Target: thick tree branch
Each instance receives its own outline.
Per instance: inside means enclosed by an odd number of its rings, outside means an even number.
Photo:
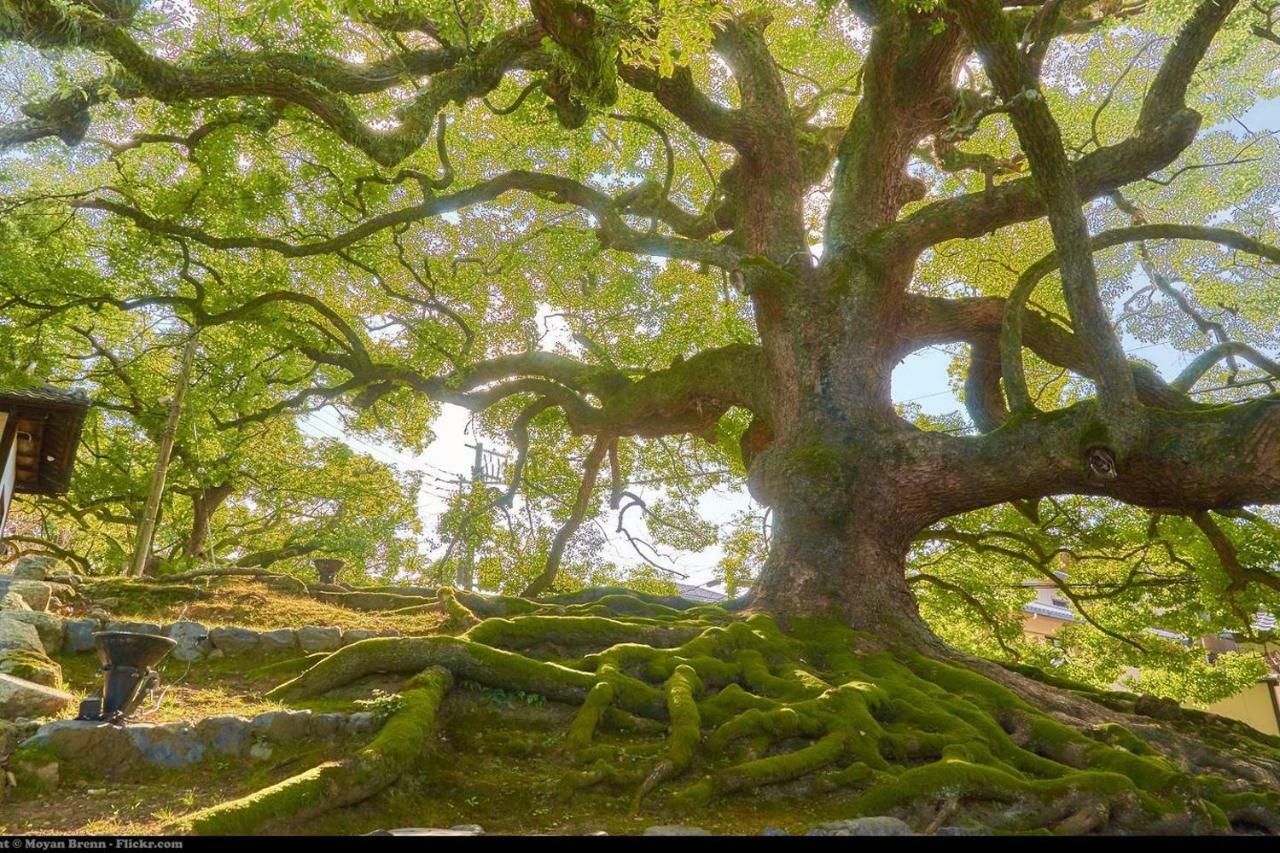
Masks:
[[[691,260],[727,269],[737,268],[741,257],[736,250],[721,244],[640,232],[627,225],[618,201],[602,192],[567,178],[522,170],[514,170],[447,195],[430,195],[418,204],[370,217],[346,232],[325,239],[304,243],[293,243],[271,236],[219,237],[195,227],[158,219],[130,204],[99,197],[70,201],[72,208],[103,210],[127,218],[139,227],[150,232],[189,240],[216,249],[259,249],[294,258],[336,253],[382,231],[440,216],[494,200],[509,192],[522,191],[556,202],[576,206],[592,213],[596,218],[597,233],[604,244],[619,251]]]
[[[1251,583],[1259,583],[1280,593],[1280,576],[1265,569],[1253,568],[1242,564],[1235,546],[1210,513],[1201,511],[1191,514],[1192,521],[1208,540],[1229,580],[1228,585],[1224,592],[1229,598],[1241,592]]]
[[[1037,283],[1060,265],[1058,253],[1054,252],[1034,264],[1023,273],[1005,304],[1001,344],[1002,371],[1011,408],[1015,411],[1033,411],[1035,407],[1027,389],[1021,354],[1023,307]],[[1149,224],[1109,230],[1091,239],[1088,248],[1091,253],[1119,245],[1159,239],[1182,239],[1212,242],[1280,263],[1280,249],[1229,229],[1181,224]],[[1186,389],[1174,384],[1179,391]]]
[[[604,434],[597,436],[584,463],[582,479],[569,515],[556,534],[541,574],[528,584],[520,596],[527,598],[535,598],[550,589],[555,580],[565,550],[569,541],[580,526],[590,505],[600,467],[608,448],[614,440],[612,436]]]
[[[497,87],[507,71],[517,66],[528,52],[536,49],[543,32],[536,23],[519,26],[468,52],[450,48],[410,51],[379,62],[360,64],[324,57],[267,51],[205,57],[183,65],[149,53],[116,22],[82,13],[75,28],[65,27],[60,10],[52,0],[32,0],[18,8],[28,42],[70,42],[74,30],[74,44],[109,55],[123,72],[88,84],[76,92],[26,106],[28,116],[48,122],[48,134],[78,141],[76,127],[88,125],[87,108],[105,100],[147,97],[167,104],[233,97],[268,97],[306,108],[339,137],[383,166],[394,166],[421,147],[429,137],[438,112],[449,103],[482,96]],[[412,100],[397,110],[395,130],[373,129],[360,117],[345,96],[378,92],[423,75],[431,79]]]
[[[1201,115],[1185,107],[1185,94],[1190,78],[1237,0],[1202,0],[1166,53],[1159,73],[1148,90],[1134,134],[1122,142],[1092,152],[1072,164],[1077,194],[1083,201],[1091,200],[1152,174],[1173,162],[1193,142],[1200,125]],[[1042,217],[1046,209],[1032,178],[1024,178],[1000,184],[994,189],[934,202],[878,232],[875,241],[882,251],[897,256],[914,257],[928,247],[951,239],[980,236],[1015,223]]]
[[[932,523],[947,515],[1022,498],[1038,498],[1053,494],[1107,495],[1132,505],[1182,512],[1231,509],[1280,501],[1280,400],[1270,397],[1233,405],[1174,411],[1146,408],[1147,431],[1112,478],[1098,477],[1084,452],[1095,429],[1096,406],[1088,401],[1063,410],[1013,419],[988,435],[967,437],[922,432],[914,439],[934,457],[919,468],[944,477],[945,485],[933,480],[936,497],[919,496],[924,521]],[[915,474],[903,474],[902,483],[911,484]]]
[[[1000,355],[998,341],[994,335],[983,335],[975,338],[970,347],[969,362],[964,389],[964,402],[974,424],[981,432],[988,432],[997,428],[1005,421],[1009,414],[1000,385],[1001,374]]]
[[[943,130],[953,108],[955,71],[963,57],[965,42],[959,27],[951,19],[941,31],[936,31],[937,13],[922,15],[903,13],[878,16],[862,73],[862,94],[840,146],[832,190],[832,200],[824,231],[824,265],[840,265],[847,262],[847,251],[876,229],[891,223],[906,202],[918,200],[923,194],[923,184],[906,174],[906,165],[920,139]]]
[[[997,297],[941,298],[909,294],[906,303],[906,319],[897,352],[899,358],[924,346],[968,341],[973,346],[997,340],[1003,327],[1007,299]],[[1024,309],[1022,316],[1024,345],[1049,363],[1088,378],[1091,370],[1078,336],[1042,313]],[[1139,398],[1145,404],[1169,409],[1192,408],[1195,404],[1182,393],[1173,389],[1151,367],[1135,362],[1130,364]]]
[[[998,94],[1006,104],[1052,230],[1066,305],[1093,369],[1102,416],[1110,434],[1106,440],[1123,450],[1140,428],[1136,412],[1137,394],[1124,351],[1100,296],[1087,223],[1072,166],[1066,153],[1058,126],[1039,88],[1038,71],[1018,47],[1017,38],[996,0],[965,0],[954,5],[964,26],[969,33]],[[1014,410],[1029,406],[1029,399],[1014,399]],[[1016,312],[1022,303],[1011,297]],[[1159,107],[1168,110],[1169,105],[1160,100]]]
[[[1232,357],[1244,358],[1280,381],[1280,364],[1247,344],[1235,341],[1228,341],[1216,345],[1203,353],[1194,360],[1170,383],[1173,388],[1183,392],[1190,392],[1200,378],[1221,360]]]
[[[925,582],[958,596],[986,623],[993,637],[1002,650],[1013,660],[1017,660],[1019,656],[1007,643],[1004,637],[1001,623],[996,619],[979,599],[971,593],[960,586],[928,573],[917,572],[908,577],[908,583],[913,585],[921,582]]]

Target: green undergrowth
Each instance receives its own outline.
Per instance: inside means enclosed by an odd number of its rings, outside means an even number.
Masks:
[[[513,834],[542,833],[579,834],[605,830],[611,834],[634,834],[653,824],[686,822],[724,834],[753,834],[772,826],[799,833],[816,824],[848,817],[849,796],[807,796],[802,786],[719,803],[715,808],[691,814],[673,811],[656,802],[637,815],[630,814],[634,792],[616,786],[600,785],[577,789],[572,783],[582,766],[564,753],[565,731],[578,709],[556,701],[533,705],[492,703],[480,692],[456,690],[441,710],[440,731],[430,751],[394,785],[364,803],[304,821],[285,821],[270,827],[271,832],[294,833],[354,834],[401,826],[451,826],[476,823],[492,833]],[[617,761],[637,775],[647,770],[662,746],[662,738],[614,731],[605,735],[603,741],[617,756]]]
[[[1280,756],[1268,738],[1204,715],[1174,712],[1153,738],[1151,717],[1112,714],[1100,704],[1092,724],[1068,724],[1037,709],[1011,687],[1027,685],[1015,673],[993,679],[961,664],[886,645],[830,622],[794,620],[785,632],[765,614],[739,618],[712,606],[678,610],[640,594],[501,608],[512,615],[484,618],[476,612],[488,604],[441,591],[455,635],[370,639],[318,659],[295,677],[284,671],[270,698],[291,703],[348,694],[371,678],[447,671],[453,687],[432,719],[389,701],[387,729],[429,731],[421,755],[382,757],[376,743],[357,755],[397,771],[378,775],[378,790],[334,793],[342,808],[298,802],[283,785],[221,807],[239,830],[355,831],[397,824],[479,823],[498,832],[620,830],[640,824],[679,820],[735,832],[865,815],[896,814],[923,831],[956,824],[997,832],[1206,832],[1280,830]],[[1141,713],[1141,697],[1111,696],[1059,682],[1051,688]],[[237,815],[271,814],[261,827]]]
[[[292,777],[299,769],[341,757],[343,748],[338,744],[326,742],[305,742],[273,747],[272,757],[264,761],[212,760],[195,772],[191,768],[151,772],[134,781],[105,780],[65,771],[56,790],[33,790],[28,776],[22,776],[27,789],[11,792],[7,800],[0,801],[0,832],[8,834],[109,835],[162,833],[173,820],[194,809],[242,796]],[[29,751],[28,757],[38,762],[40,755]]]
[[[318,712],[354,712],[366,710],[358,701],[374,690],[396,688],[403,679],[374,674],[333,693],[294,702],[284,702],[268,698],[264,695],[281,680],[300,673],[325,655],[286,651],[251,656],[198,661],[191,664],[171,658],[164,659],[158,667],[163,694],[146,703],[136,717],[140,721],[161,723],[228,714],[247,716],[287,708],[309,709]],[[64,687],[77,698],[66,714],[73,716],[81,698],[100,691],[102,683],[97,656],[93,654],[59,655],[52,659],[62,666]]]
[[[268,586],[255,578],[225,577],[201,580],[180,584],[169,584],[118,578],[95,579],[84,584],[82,600],[76,606],[85,613],[106,599],[113,620],[164,623],[182,618],[201,622],[211,627],[226,625],[262,630],[313,625],[378,631],[392,629],[410,634],[428,633],[440,626],[443,616],[431,610],[410,612],[370,611],[319,600],[296,590]]]

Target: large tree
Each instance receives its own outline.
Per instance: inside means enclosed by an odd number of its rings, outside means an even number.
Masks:
[[[30,153],[6,161],[9,288],[37,312],[162,305],[200,328],[242,322],[314,364],[287,397],[238,417],[248,423],[291,407],[340,401],[416,441],[432,404],[453,403],[510,432],[518,455],[513,491],[539,436],[575,436],[584,460],[565,521],[528,595],[551,587],[567,541],[589,511],[603,471],[618,505],[629,481],[669,470],[675,457],[740,472],[772,517],[771,545],[748,605],[794,625],[830,616],[895,648],[949,655],[921,617],[912,586],[957,584],[907,564],[912,550],[943,542],[1028,561],[1059,578],[1039,532],[991,536],[1002,505],[1036,528],[1048,496],[1089,496],[1113,503],[1073,506],[1084,515],[1146,510],[1154,541],[1166,516],[1184,516],[1227,576],[1219,596],[1252,604],[1275,600],[1280,578],[1250,542],[1275,539],[1260,507],[1280,498],[1280,414],[1275,397],[1249,393],[1280,370],[1260,349],[1273,341],[1275,146],[1227,124],[1275,88],[1273,9],[1223,0],[1136,3],[854,0],[846,5],[600,2],[198,2],[165,23],[138,1],[8,0],[0,6],[0,32],[26,59],[18,86],[37,89],[0,130],[0,144]],[[951,347],[963,364],[968,424],[940,426],[895,408],[890,380],[900,360],[927,347]],[[1181,315],[1154,326],[1197,355],[1180,376],[1168,378],[1125,353],[1154,303]],[[497,680],[537,680],[500,657],[433,645],[398,659]],[[798,774],[850,748],[845,724],[814,711],[816,742],[802,761],[761,771],[766,781]],[[677,727],[697,676],[681,665],[667,683],[673,750],[642,790],[683,770]],[[982,671],[1079,720],[1099,713],[991,666]],[[319,667],[292,689],[308,692],[351,678],[362,650]],[[411,692],[431,710],[446,682],[430,673]],[[916,672],[958,693],[973,684],[923,663]],[[648,714],[652,697],[617,687],[619,705]],[[573,340],[542,341],[551,314],[567,322]],[[563,675],[543,692],[580,698],[581,683]],[[1232,386],[1226,397],[1196,395],[1206,377]],[[1155,585],[1138,567],[1122,587]],[[731,789],[760,783],[736,775],[715,784]],[[502,644],[500,626],[473,635]],[[1018,772],[1048,771],[1020,758]]]

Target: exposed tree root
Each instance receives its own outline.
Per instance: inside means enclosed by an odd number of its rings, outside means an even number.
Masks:
[[[370,592],[362,590],[345,591],[339,592],[313,588],[307,590],[308,594],[319,601],[358,610],[369,611],[402,611],[407,608],[425,605],[435,605],[435,601],[426,597],[380,592]]]
[[[523,691],[580,707],[564,738],[567,752],[583,770],[566,773],[565,789],[589,785],[627,786],[637,809],[668,790],[668,806],[693,810],[715,799],[767,786],[804,783],[812,791],[844,790],[855,814],[896,814],[930,832],[949,821],[1005,831],[1047,830],[1062,833],[1280,831],[1280,740],[1201,714],[1174,710],[1166,721],[1138,715],[1139,698],[1046,683],[983,661],[944,660],[910,649],[890,649],[838,624],[794,620],[786,634],[764,614],[738,619],[718,608],[684,607],[612,590],[544,604],[508,598],[493,601],[445,589],[436,597],[462,635],[364,640],[331,653],[269,694],[284,700],[316,696],[375,673],[421,673],[405,692],[405,704],[373,742],[346,761],[324,765],[241,800],[194,815],[187,824],[197,832],[244,831],[271,817],[299,815],[353,803],[390,784],[422,750],[450,675],[494,688]],[[646,770],[624,767],[602,731],[610,728],[650,733],[657,726],[666,739]]]
[[[701,735],[700,715],[695,696],[702,691],[702,685],[695,670],[687,664],[680,664],[668,679],[666,685],[667,710],[670,723],[670,732],[662,758],[645,779],[636,794],[632,811],[637,813],[644,796],[660,784],[681,774],[688,768]]]
[[[402,704],[388,719],[374,740],[346,760],[326,763],[246,797],[218,805],[189,816],[180,825],[202,834],[249,834],[280,815],[306,817],[363,801],[393,783],[421,752],[434,729],[437,711],[453,680],[449,670],[433,666],[407,682],[402,693]]]

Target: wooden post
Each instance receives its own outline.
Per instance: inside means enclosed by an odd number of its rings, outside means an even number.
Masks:
[[[137,533],[132,561],[128,574],[132,577],[141,577],[144,573],[151,548],[156,523],[182,406],[193,366],[196,344],[196,335],[193,330],[185,345],[182,362],[173,395],[170,401],[166,425],[159,444],[156,463],[147,499]]]

